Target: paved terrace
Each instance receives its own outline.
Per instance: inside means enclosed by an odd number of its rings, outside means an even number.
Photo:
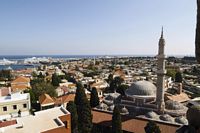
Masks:
[[[22,117],[17,119],[17,125],[13,125],[12,127],[8,127],[4,129],[4,133],[39,133],[43,131],[47,131],[48,130],[53,129],[64,126],[62,123],[63,122],[59,122],[60,118],[59,120],[58,117],[68,114],[70,112],[67,112],[60,107],[56,107],[54,108],[38,112],[35,113],[35,116],[30,116]]]

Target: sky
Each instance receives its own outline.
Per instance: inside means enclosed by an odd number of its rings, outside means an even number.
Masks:
[[[0,55],[156,55],[158,50],[158,41],[160,37],[161,27],[164,26],[164,36],[166,43],[166,55],[194,55],[195,47],[196,6],[196,0],[0,0]]]

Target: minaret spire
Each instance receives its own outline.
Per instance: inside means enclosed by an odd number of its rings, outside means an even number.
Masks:
[[[159,45],[158,54],[157,59],[158,57],[158,63],[157,68],[158,66],[157,75],[157,92],[156,101],[158,109],[158,110],[160,113],[164,113],[165,107],[164,97],[165,85],[165,76],[166,72],[165,67],[165,41],[163,37],[163,28],[162,26],[161,36],[159,40]]]
[[[163,40],[163,25],[162,28],[161,33],[161,37]]]

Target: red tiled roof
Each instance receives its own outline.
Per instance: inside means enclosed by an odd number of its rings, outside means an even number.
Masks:
[[[57,97],[55,104],[68,103],[70,101],[74,101],[75,95],[76,94],[70,94],[62,96],[58,98]]]
[[[12,120],[10,121],[6,121],[0,122],[0,128],[5,127],[12,125],[18,124],[17,123],[17,121],[16,120]]]
[[[26,88],[30,88],[30,86],[23,84],[14,84],[16,85],[11,85],[12,91],[23,90],[28,89]]]
[[[141,119],[122,116],[122,129],[125,131],[137,133],[145,133],[144,128],[148,122],[148,120]],[[92,111],[93,117],[93,123],[96,124],[100,124],[104,126],[111,126],[112,116],[112,114],[104,113],[105,112]],[[157,123],[160,128],[161,132],[164,133],[175,133],[175,131],[179,128],[178,126],[162,123]]]
[[[2,87],[1,89],[0,87],[1,95],[2,96],[8,96],[6,95],[10,94],[10,89],[6,87]]]
[[[50,103],[54,104],[54,99],[52,98],[47,94],[44,94],[39,97],[39,101],[41,105],[48,104],[52,104]]]
[[[30,81],[30,79],[22,76],[21,76],[17,78],[13,81],[11,82],[14,83],[20,83],[24,82],[25,83],[29,83]]]

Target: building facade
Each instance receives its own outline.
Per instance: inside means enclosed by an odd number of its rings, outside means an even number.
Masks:
[[[29,111],[31,107],[30,101],[30,97],[29,93],[25,93],[23,94],[19,93],[15,93],[7,96],[0,97],[0,120],[14,117],[29,115]]]

